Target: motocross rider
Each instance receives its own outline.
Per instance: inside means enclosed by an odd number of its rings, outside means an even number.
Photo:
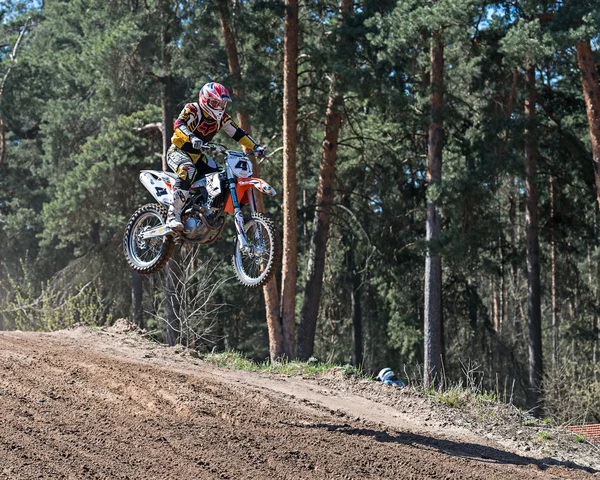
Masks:
[[[198,103],[192,103],[186,104],[174,124],[174,134],[172,138],[172,144],[168,151],[167,158],[168,165],[178,176],[173,193],[173,201],[168,211],[167,226],[176,231],[182,231],[184,226],[181,220],[182,209],[189,195],[189,189],[194,180],[218,170],[217,164],[203,153],[202,147],[211,142],[215,134],[222,129],[231,137],[245,147],[254,151],[257,156],[265,155],[265,149],[258,144],[249,134],[235,124],[231,117],[224,111],[231,99],[228,91],[221,83],[211,82],[204,85],[199,92]]]

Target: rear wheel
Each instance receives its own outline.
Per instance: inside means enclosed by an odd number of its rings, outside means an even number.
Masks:
[[[249,249],[245,253],[240,250],[237,235],[234,244],[234,253],[232,259],[233,268],[240,283],[249,288],[257,288],[266,284],[273,275],[280,261],[280,248],[279,237],[272,221],[263,213],[253,213],[251,219],[245,223],[245,234]]]
[[[131,268],[136,271],[143,274],[151,274],[161,269],[167,262],[171,256],[175,244],[172,236],[163,236],[144,239],[143,234],[147,231],[165,225],[167,214],[166,208],[159,204],[148,204],[141,207],[134,213],[129,221],[124,237],[123,244],[126,259]]]

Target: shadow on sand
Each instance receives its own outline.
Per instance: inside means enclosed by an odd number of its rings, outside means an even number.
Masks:
[[[484,462],[515,465],[534,465],[543,470],[554,466],[581,470],[591,473],[599,472],[591,467],[579,465],[573,462],[547,458],[538,459],[524,456],[483,445],[434,438],[412,433],[401,433],[393,435],[383,430],[377,430],[353,427],[347,424],[331,424],[321,423],[309,425],[295,425],[296,427],[322,429],[350,435],[371,437],[379,442],[388,443],[396,443],[416,447],[426,447],[450,456],[462,457]]]

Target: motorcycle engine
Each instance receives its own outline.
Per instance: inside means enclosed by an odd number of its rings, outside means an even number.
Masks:
[[[222,213],[223,201],[223,195],[219,195],[215,198],[211,197],[207,194],[206,189],[202,188],[192,199],[193,205],[183,214],[184,234],[187,240],[196,243],[211,243],[217,238],[224,223],[224,217]]]
[[[212,243],[219,234],[225,220],[223,216],[217,213],[215,214],[206,214],[204,215],[193,212],[183,219],[184,227],[184,236],[190,241],[197,243]]]
[[[205,236],[208,232],[208,227],[202,219],[194,215],[190,215],[184,222],[184,230],[185,236],[189,239],[194,240],[198,240]]]

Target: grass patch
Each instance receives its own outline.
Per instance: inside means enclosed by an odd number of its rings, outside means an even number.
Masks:
[[[241,353],[233,351],[226,351],[228,352],[216,353],[209,353],[201,358],[206,361],[219,367],[248,371],[259,371],[259,365],[251,361],[241,354]]]
[[[433,394],[434,399],[447,406],[453,408],[461,408],[465,406],[469,401],[468,394],[463,390],[459,388],[453,388],[440,392],[438,392]]]
[[[541,430],[538,434],[539,439],[544,440],[550,440],[552,439],[552,435],[548,432],[542,431]]]
[[[476,395],[476,398],[481,401],[486,402],[497,402],[498,400],[496,394],[491,392],[484,392]]]
[[[546,425],[551,424],[553,420],[550,418],[544,418],[542,421],[543,424]]]
[[[239,352],[231,351],[219,353],[210,353],[203,356],[203,360],[220,367],[248,371],[252,371],[297,376],[322,376],[327,374],[336,373],[347,377],[354,376],[363,376],[362,372],[357,368],[351,365],[347,365],[341,366],[329,363],[324,363],[314,360],[310,360],[307,362],[296,361],[256,362],[249,359]]]
[[[465,388],[461,382],[443,389],[432,386],[428,389],[422,389],[423,393],[434,400],[449,407],[459,409],[469,405],[479,405],[485,408],[489,407],[490,403],[498,403],[497,394],[475,389]]]
[[[531,419],[526,419],[523,421],[523,425],[526,426],[534,426],[536,425],[536,421]]]

